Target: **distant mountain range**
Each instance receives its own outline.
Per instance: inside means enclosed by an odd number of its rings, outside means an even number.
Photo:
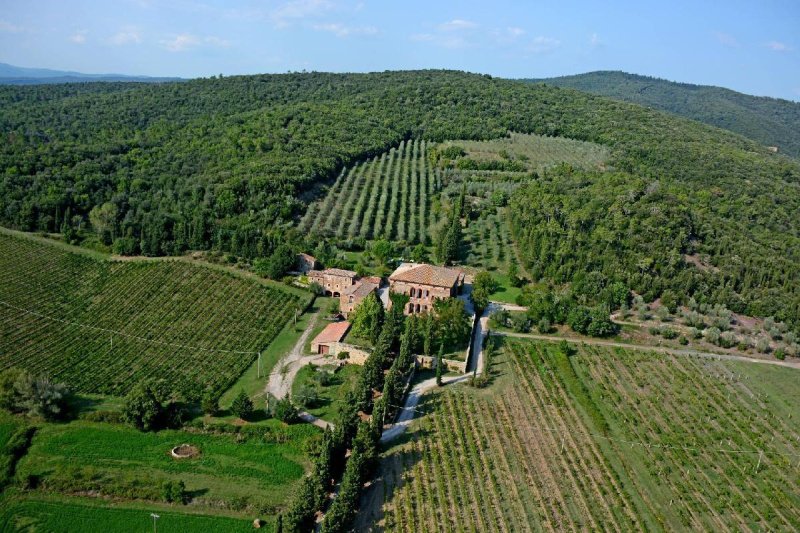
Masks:
[[[673,82],[661,79],[615,71],[598,71],[584,74],[544,79],[532,79],[527,81],[561,87],[568,87],[594,94],[631,102],[669,112],[738,133],[767,146],[777,146],[781,152],[800,158],[800,103],[779,99],[747,95],[724,88]]]
[[[118,74],[88,74],[70,71],[62,71],[49,69],[20,67],[0,62],[0,84],[13,85],[20,85],[43,84],[98,81],[119,82],[149,82],[154,83],[180,80],[182,78],[172,77],[162,77],[134,76]]]

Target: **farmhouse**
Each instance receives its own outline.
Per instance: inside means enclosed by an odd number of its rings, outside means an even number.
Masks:
[[[297,271],[303,274],[306,274],[315,269],[317,262],[315,257],[305,253],[299,253],[297,257]]]
[[[329,324],[312,340],[311,347],[312,352],[320,354],[326,354],[330,353],[331,345],[339,343],[344,338],[350,327],[350,322],[344,321]]]
[[[354,285],[345,289],[340,296],[340,311],[345,317],[357,307],[365,297],[379,289],[380,279],[375,283],[374,278],[366,278],[357,281]]]
[[[424,312],[431,310],[435,300],[455,297],[459,294],[464,282],[464,273],[458,270],[426,264],[408,263],[402,263],[392,274],[389,278],[391,291],[397,293],[408,295],[410,299],[403,313],[410,314]]]
[[[334,268],[329,268],[322,271],[314,270],[309,270],[308,275],[309,281],[313,283],[318,283],[324,290],[326,295],[336,297],[340,297],[344,291],[355,284],[357,276],[356,272],[352,271]]]

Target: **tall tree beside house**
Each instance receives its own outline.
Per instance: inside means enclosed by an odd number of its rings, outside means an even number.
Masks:
[[[368,339],[374,344],[377,343],[380,334],[384,319],[384,311],[383,306],[374,292],[366,296],[358,305],[350,316],[351,324],[351,332],[356,336]]]
[[[453,204],[449,219],[447,224],[441,228],[437,241],[437,254],[439,261],[445,265],[452,264],[458,257],[462,239],[462,230],[461,219],[463,212],[466,193],[466,189],[462,187],[462,191]]]
[[[442,384],[443,366],[444,344],[442,343],[439,350],[436,361],[436,384],[441,387]]]
[[[469,320],[469,316],[466,311],[463,300],[456,298],[439,299],[434,303],[434,307],[436,324],[436,336],[447,350],[458,349],[464,346],[468,343],[471,331],[471,325]]]
[[[490,296],[497,288],[497,284],[492,276],[487,271],[482,271],[474,277],[472,285],[471,299],[477,313],[482,312],[488,306]]]

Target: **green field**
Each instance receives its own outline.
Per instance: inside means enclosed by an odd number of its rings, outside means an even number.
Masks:
[[[396,481],[381,489],[386,495],[378,523],[390,531],[460,531],[497,529],[503,531],[600,530],[635,531],[794,531],[800,528],[800,421],[800,411],[793,395],[798,372],[790,369],[686,357],[585,346],[569,358],[553,343],[508,341],[494,363],[498,373],[489,389],[449,388],[426,399],[420,408],[421,416],[406,443],[395,446],[385,456],[383,478]]]
[[[256,352],[265,349],[298,308],[303,309],[307,302],[295,293],[220,270],[196,266],[183,261],[146,261],[112,262],[74,253],[30,239],[1,234],[0,239],[0,275],[0,369],[18,365],[35,373],[46,373],[81,392],[123,395],[145,377],[166,378],[176,389],[196,393],[208,386],[220,395],[256,360]]]
[[[366,162],[344,169],[325,197],[320,201],[310,205],[300,224],[301,230],[341,238],[363,237],[368,239],[383,238],[414,242],[424,241],[436,220],[432,208],[432,202],[440,187],[439,171],[431,167],[425,152],[429,144],[425,141],[401,141],[399,146]]]
[[[45,532],[50,533],[71,532],[91,533],[134,532],[149,533],[153,531],[153,519],[150,514],[154,512],[159,516],[157,523],[157,530],[162,533],[194,531],[208,533],[220,533],[253,531],[252,520],[241,518],[237,519],[223,516],[211,516],[176,512],[167,507],[130,508],[117,505],[101,507],[96,504],[22,497],[0,497],[0,530],[7,532]],[[274,523],[270,521],[259,530],[268,533],[274,531]]]
[[[157,433],[143,433],[127,427],[79,421],[60,425],[45,425],[36,433],[28,453],[17,465],[17,477],[22,480],[34,475],[38,489],[46,493],[67,494],[93,494],[129,500],[162,501],[161,486],[165,481],[183,481],[192,499],[193,507],[218,508],[255,513],[272,513],[284,504],[294,484],[303,476],[307,461],[304,444],[320,432],[311,425],[286,426],[274,419],[260,425],[244,439],[231,435],[216,435],[168,429]],[[199,450],[198,458],[176,459],[169,454],[172,447],[188,443]]]

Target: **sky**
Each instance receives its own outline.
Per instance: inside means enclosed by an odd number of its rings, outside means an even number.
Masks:
[[[539,78],[602,70],[619,70],[684,82],[722,86],[750,94],[800,100],[800,0],[590,1],[518,1],[496,0],[478,1],[241,0],[0,0],[0,61],[19,66],[97,73],[192,77],[313,70],[320,71],[355,72],[427,68],[457,69],[514,78]]]

